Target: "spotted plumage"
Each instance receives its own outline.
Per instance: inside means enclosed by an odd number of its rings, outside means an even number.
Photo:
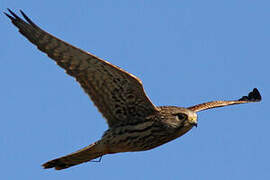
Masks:
[[[193,126],[197,126],[197,116],[196,112],[208,109],[225,106],[260,101],[261,97],[259,91],[255,88],[248,96],[244,96],[238,100],[228,101],[214,101],[201,104],[186,108],[170,106],[163,106],[157,107],[151,102],[145,93],[141,82],[138,78],[114,65],[91,54],[75,47],[51,35],[40,28],[35,24],[21,11],[24,20],[8,9],[9,13],[4,13],[18,29],[21,34],[23,35],[40,50],[45,53],[69,74],[77,80],[83,89],[89,96],[107,121],[109,128],[104,134],[100,140],[76,152],[47,162],[42,166],[45,168],[54,168],[58,170],[67,168],[102,156],[108,154],[123,152],[142,151],[151,149],[161,145],[181,136],[190,130]]]

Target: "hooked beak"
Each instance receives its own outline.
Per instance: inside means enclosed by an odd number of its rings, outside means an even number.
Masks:
[[[197,114],[195,113],[191,113],[189,117],[189,121],[190,125],[197,127]]]
[[[190,124],[194,126],[197,128],[197,122],[193,122],[193,123]]]

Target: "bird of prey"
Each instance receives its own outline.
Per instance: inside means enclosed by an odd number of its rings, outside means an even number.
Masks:
[[[18,29],[20,33],[24,36],[40,50],[45,53],[69,74],[77,80],[83,89],[89,96],[107,121],[109,127],[100,140],[80,150],[73,153],[47,162],[43,164],[43,168],[53,168],[60,170],[92,160],[107,154],[123,152],[145,151],[157,147],[181,136],[197,125],[197,112],[213,108],[244,103],[257,102],[261,100],[261,95],[255,87],[248,95],[237,100],[225,101],[212,101],[186,108],[171,106],[155,106],[145,94],[142,83],[138,78],[114,65],[91,54],[73,46],[57,38],[43,30],[35,24],[21,11],[20,11],[25,20],[23,20],[8,8],[9,13],[4,13]]]

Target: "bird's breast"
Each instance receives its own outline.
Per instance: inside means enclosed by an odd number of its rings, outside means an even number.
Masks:
[[[173,131],[169,128],[163,124],[153,121],[144,122],[134,125],[126,125],[113,128],[106,131],[102,138],[102,140],[105,144],[109,152],[108,153],[126,152],[135,151],[142,151],[151,149],[163,144],[173,139]]]

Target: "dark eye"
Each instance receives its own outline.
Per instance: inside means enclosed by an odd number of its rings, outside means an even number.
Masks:
[[[185,119],[187,119],[187,115],[182,113],[178,113],[180,114],[177,114],[177,117],[182,120]]]

